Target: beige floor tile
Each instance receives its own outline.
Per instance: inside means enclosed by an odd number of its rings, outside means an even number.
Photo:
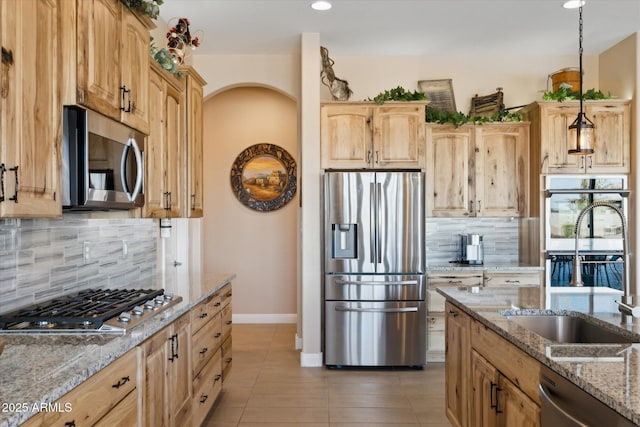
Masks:
[[[279,407],[275,408],[248,408],[244,410],[240,421],[243,423],[325,423],[329,421],[329,415],[326,408],[283,408]]]
[[[333,369],[300,367],[300,352],[294,349],[295,325],[259,325],[237,324],[233,326],[233,366],[231,375],[225,381],[222,392],[202,427],[258,427],[262,426],[341,427],[391,427],[396,426],[451,427],[445,415],[444,400],[444,364],[429,364],[422,370]]]
[[[336,408],[330,407],[329,412],[329,419],[330,423],[380,423],[384,424],[391,423],[398,423],[402,424],[411,423],[417,424],[418,420],[412,411],[408,411],[402,408]]]

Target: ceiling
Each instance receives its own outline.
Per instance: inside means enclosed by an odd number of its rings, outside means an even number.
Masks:
[[[301,33],[320,33],[320,43],[329,49],[331,55],[370,56],[417,55],[421,56],[456,55],[557,55],[578,54],[578,9],[569,10],[561,7],[563,0],[332,0],[333,8],[325,13],[310,9],[311,0],[165,0],[160,7],[160,17],[171,25],[181,16],[189,19],[191,32],[200,36],[201,46],[195,54],[299,54]],[[640,0],[588,0],[583,10],[584,26],[584,54],[589,55],[598,54],[640,29]]]

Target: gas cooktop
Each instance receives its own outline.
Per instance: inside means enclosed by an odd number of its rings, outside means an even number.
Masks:
[[[156,314],[180,302],[182,298],[165,292],[161,289],[87,289],[79,292],[67,295],[19,309],[12,312],[0,315],[0,333],[102,333],[123,334],[134,326]]]

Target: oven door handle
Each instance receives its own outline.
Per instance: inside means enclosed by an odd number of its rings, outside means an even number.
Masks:
[[[355,312],[378,313],[399,313],[418,312],[418,307],[394,308],[352,308],[344,306],[336,306],[334,311],[345,312]]]
[[[401,285],[418,285],[418,280],[394,281],[353,281],[340,279],[336,279],[334,284],[341,285],[357,285],[361,286],[376,285],[388,286]]]
[[[121,180],[123,189],[127,192],[130,201],[135,201],[141,189],[143,176],[142,163],[142,154],[134,138],[129,138],[121,157]],[[126,178],[126,160],[130,148],[133,148],[136,164],[136,181],[134,187],[133,192],[129,192],[129,187]]]

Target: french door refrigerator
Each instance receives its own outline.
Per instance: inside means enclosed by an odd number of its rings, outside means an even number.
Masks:
[[[325,364],[329,366],[405,366],[422,367],[426,362],[426,319],[424,181],[424,173],[417,171],[327,171],[324,177],[324,342]]]

